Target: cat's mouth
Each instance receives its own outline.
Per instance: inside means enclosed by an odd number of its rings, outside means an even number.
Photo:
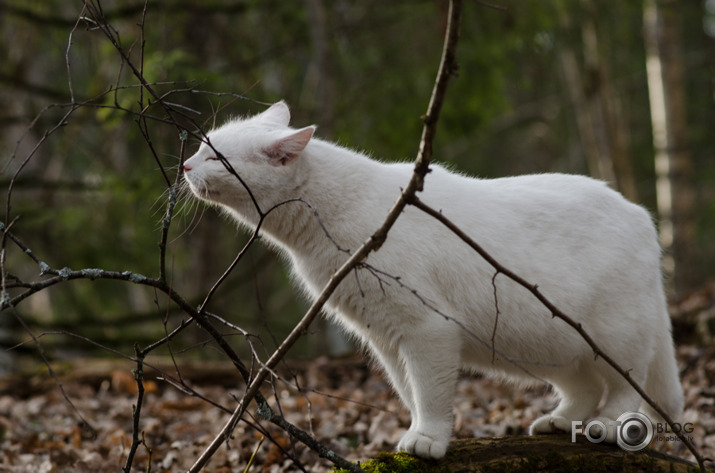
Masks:
[[[188,178],[188,175],[186,179],[193,194],[202,199],[207,200],[215,200],[221,194],[216,191],[211,191],[208,187],[203,181],[195,182]]]
[[[194,193],[199,197],[206,200],[216,200],[220,195],[220,193],[216,191],[211,191],[206,187],[203,187],[194,189]]]

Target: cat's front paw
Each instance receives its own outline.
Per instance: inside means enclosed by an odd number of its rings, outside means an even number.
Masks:
[[[572,429],[572,422],[562,416],[544,415],[533,422],[530,427],[529,434],[532,435],[546,433],[555,433],[559,431],[569,433]]]
[[[397,451],[405,451],[409,454],[428,459],[440,459],[445,456],[448,444],[448,440],[437,440],[425,434],[415,431],[410,430],[405,433],[398,444]]]

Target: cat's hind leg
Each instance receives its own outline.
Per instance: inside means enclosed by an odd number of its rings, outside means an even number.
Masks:
[[[641,403],[641,397],[629,383],[627,380],[614,370],[610,370],[610,372],[603,374],[606,376],[607,392],[604,404],[598,417],[592,420],[601,422],[606,427],[607,431],[604,441],[610,443],[615,443],[617,440],[617,433],[618,425],[616,421],[623,413],[636,411]],[[628,373],[639,385],[643,386],[645,375],[644,375],[633,370]],[[602,433],[599,426],[595,425],[591,433],[598,438]]]
[[[561,400],[556,409],[550,413],[536,419],[531,425],[529,431],[531,435],[543,433],[570,432],[574,421],[583,421],[592,415],[597,407],[603,395],[605,385],[603,380],[594,370],[582,366],[579,370],[568,371],[569,376],[564,376],[551,380],[554,388],[558,393]]]

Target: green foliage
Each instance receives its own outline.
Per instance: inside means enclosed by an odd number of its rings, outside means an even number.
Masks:
[[[129,60],[140,69],[153,89],[187,112],[178,120],[193,131],[189,118],[206,128],[233,115],[259,112],[262,107],[221,91],[265,102],[287,99],[297,125],[316,123],[319,135],[365,151],[383,160],[402,160],[414,158],[441,48],[447,2],[330,2],[184,2],[148,1],[144,29],[140,28],[143,3],[101,2]],[[75,100],[89,104],[67,117],[65,126],[44,140],[19,174],[6,220],[21,216],[15,227],[24,242],[53,267],[94,267],[152,275],[159,273],[157,247],[168,193],[164,173],[171,182],[176,176],[182,144],[176,127],[164,121],[167,113],[141,87],[131,68],[103,34],[86,22],[76,22],[83,6],[58,0],[32,1],[8,0],[3,4],[0,73],[3,130],[0,139],[7,158],[20,140],[15,158],[3,164],[2,190],[44,134],[68,112],[72,90]],[[592,18],[629,133],[629,153],[644,204],[654,209],[653,163],[639,0],[612,3],[557,0],[530,2],[503,0],[504,11],[467,3],[458,53],[460,72],[450,85],[436,142],[436,158],[466,172],[487,177],[527,172],[586,171],[572,103],[565,88],[561,64],[566,46],[574,49],[579,66],[584,69],[582,24]],[[702,32],[704,9],[696,1],[683,6],[688,69],[692,148],[699,194],[699,238],[703,276],[712,276],[715,260],[713,211],[715,170],[713,159],[712,39]],[[280,338],[305,307],[287,277],[281,260],[256,246],[216,297],[213,309],[250,330]],[[247,239],[214,213],[182,198],[169,240],[168,259],[175,287],[198,303]],[[40,302],[20,308],[31,321],[66,321],[117,327],[132,313],[166,313],[166,307],[156,303],[150,291],[136,291],[98,282],[73,283]],[[15,249],[6,256],[21,278],[34,279],[39,269]],[[141,111],[150,116],[143,125],[152,143],[148,146],[137,119]],[[198,143],[189,138],[185,154],[190,155]],[[0,192],[0,208],[5,208],[7,192]]]

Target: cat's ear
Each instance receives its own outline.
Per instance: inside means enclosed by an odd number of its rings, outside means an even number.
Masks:
[[[267,109],[261,113],[261,119],[267,121],[283,125],[288,126],[290,119],[290,113],[288,105],[284,101],[280,101],[272,105]]]
[[[265,151],[271,165],[278,166],[283,166],[291,163],[301,154],[314,134],[315,126],[310,126],[294,132],[289,135],[278,139],[266,148]]]

